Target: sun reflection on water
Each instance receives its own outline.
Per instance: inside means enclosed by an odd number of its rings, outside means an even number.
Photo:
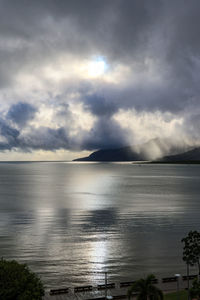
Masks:
[[[88,253],[88,257],[89,265],[93,266],[92,267],[89,275],[91,282],[101,282],[103,279],[104,281],[104,274],[106,270],[105,265],[106,267],[106,262],[108,259],[108,243],[106,240],[102,240],[102,236],[101,239],[99,241],[93,242],[91,243],[90,248]]]

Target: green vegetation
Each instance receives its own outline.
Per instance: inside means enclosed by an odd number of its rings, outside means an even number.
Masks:
[[[0,262],[0,299],[3,300],[41,300],[44,294],[44,290],[43,285],[40,279],[37,275],[30,271],[26,264],[19,264],[16,260],[8,261],[1,259]]]
[[[190,295],[193,300],[193,298],[200,299],[200,281],[199,283],[198,279],[196,279],[193,281],[192,288],[190,290]]]
[[[187,287],[189,291],[190,291],[190,296],[193,297],[199,297],[200,295],[200,283],[196,279],[193,283],[193,285],[191,289],[189,290],[189,267],[192,266],[196,265],[198,266],[199,276],[200,274],[200,233],[197,231],[190,231],[186,237],[181,240],[184,244],[183,251],[183,262],[184,260],[187,266],[187,278],[188,276],[187,283]]]
[[[128,297],[130,300],[132,293],[136,293],[138,294],[137,297],[138,300],[149,300],[147,299],[154,300],[160,300],[164,299],[162,291],[153,284],[152,283],[155,279],[155,277],[152,273],[145,278],[140,279],[133,284],[128,291]]]
[[[172,292],[174,293],[165,294],[164,296],[164,300],[177,300],[177,292]],[[183,300],[187,300],[187,291],[180,291],[179,294],[179,299]]]
[[[200,275],[200,233],[196,231],[190,231],[187,236],[188,237],[183,238],[182,241],[184,243],[183,254],[183,259],[186,263],[188,265],[193,266],[196,264],[198,267],[199,273]]]

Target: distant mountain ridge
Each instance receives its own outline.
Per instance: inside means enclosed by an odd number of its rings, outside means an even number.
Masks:
[[[135,161],[144,161],[167,162],[173,162],[196,161],[200,161],[200,147],[194,148],[189,147],[191,146],[172,146],[169,149],[167,143],[162,140],[155,139],[143,144],[138,146],[138,145],[131,147],[130,146],[113,149],[104,149],[98,150],[92,153],[88,157],[78,158],[73,161],[95,161],[106,162]],[[153,158],[148,154],[152,151],[157,151],[157,156],[158,154],[159,159]],[[164,154],[168,151],[171,155],[166,155]],[[161,155],[162,152],[164,155]]]
[[[94,152],[87,157],[76,159],[73,161],[144,161],[145,159],[144,155],[140,154],[139,154],[133,150],[132,149],[131,147],[125,147],[116,149],[111,149],[99,150]]]
[[[159,161],[164,162],[200,162],[200,146],[189,151],[181,153],[176,155],[166,156],[159,160]]]

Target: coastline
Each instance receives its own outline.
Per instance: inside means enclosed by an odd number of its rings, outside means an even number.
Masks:
[[[90,299],[96,299],[101,300],[105,299],[105,288],[100,290],[99,291],[98,286],[93,286],[89,285],[84,287],[92,287],[92,290],[88,291],[87,290],[83,292],[81,289],[77,292],[76,288],[69,288],[68,292],[55,295],[50,295],[50,291],[48,289],[45,293],[45,297],[44,295],[43,300],[62,300],[60,299],[65,300],[85,299],[83,300]],[[115,299],[127,299],[127,293],[130,286],[130,285],[126,287],[121,286],[121,283],[108,283],[107,294],[108,296],[112,296],[114,300]],[[162,278],[161,277],[155,285],[160,288],[163,292],[165,294],[167,294],[172,293],[177,291],[177,281],[165,282],[164,283]],[[187,289],[187,280],[183,280],[183,278],[182,277],[179,281],[179,291],[183,291]],[[116,285],[115,286],[115,287],[110,288],[108,287],[112,284]],[[193,279],[190,279],[190,285],[192,284],[191,283]],[[135,299],[134,295],[133,295],[132,299]],[[80,288],[82,287],[77,287]]]

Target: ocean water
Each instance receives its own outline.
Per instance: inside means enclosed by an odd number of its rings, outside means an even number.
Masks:
[[[16,259],[29,265],[31,269],[39,274],[47,288],[88,284],[96,285],[104,280],[104,271],[108,272],[109,281],[119,282],[125,280],[132,280],[149,273],[153,273],[157,276],[172,276],[176,273],[185,274],[186,268],[182,258],[182,249],[181,238],[185,236],[189,230],[200,230],[200,165],[161,165],[121,163],[67,163],[61,162],[43,163],[0,163],[0,256],[9,259]]]

